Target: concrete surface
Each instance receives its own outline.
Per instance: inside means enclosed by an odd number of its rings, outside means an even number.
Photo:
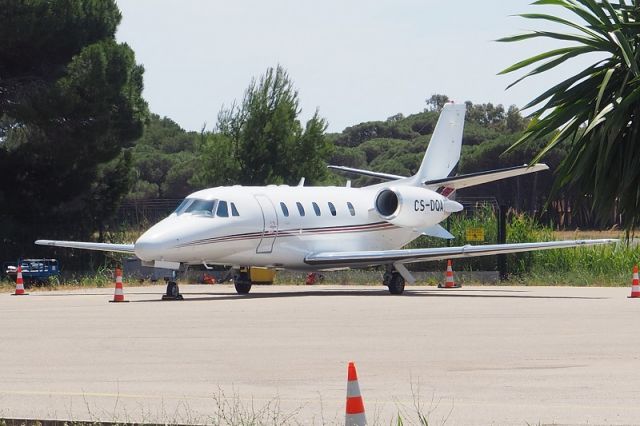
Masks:
[[[228,418],[245,416],[248,410],[272,425],[268,411],[285,421],[288,414],[302,424],[343,424],[348,360],[356,362],[369,424],[388,424],[400,410],[406,423],[417,421],[413,402],[417,400],[431,425],[584,424],[640,424],[640,299],[627,299],[630,288],[468,287],[457,290],[441,290],[431,287],[409,287],[404,296],[390,296],[384,287],[304,286],[256,286],[248,297],[237,296],[232,286],[181,286],[186,299],[181,302],[159,302],[163,287],[125,288],[129,303],[111,304],[113,289],[33,293],[23,297],[0,294],[0,417],[181,422],[213,422],[220,407]]]

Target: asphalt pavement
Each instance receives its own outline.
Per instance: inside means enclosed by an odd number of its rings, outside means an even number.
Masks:
[[[451,290],[420,286],[407,288],[403,296],[391,296],[382,286],[255,286],[247,297],[236,295],[232,285],[181,285],[184,301],[160,301],[163,286],[126,288],[125,296],[129,303],[109,303],[114,289],[45,292],[31,291],[29,296],[0,295],[0,417],[151,422],[210,423],[222,415],[239,418],[252,414],[270,424],[274,418],[305,424],[343,424],[348,361],[355,361],[369,424],[389,424],[400,411],[406,423],[417,421],[416,411],[428,416],[429,425],[640,424],[640,299],[627,299],[631,288],[473,287]]]

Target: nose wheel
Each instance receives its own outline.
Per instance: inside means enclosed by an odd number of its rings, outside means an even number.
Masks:
[[[169,281],[167,284],[166,292],[167,293],[162,296],[162,300],[183,300],[183,296],[180,294],[178,284],[174,281]]]

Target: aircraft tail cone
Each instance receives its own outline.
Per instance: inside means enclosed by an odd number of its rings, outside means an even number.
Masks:
[[[348,375],[347,390],[346,405],[345,426],[362,426],[367,425],[363,400],[360,391],[355,364],[351,361],[348,366]]]
[[[633,273],[632,289],[630,297],[628,298],[639,298],[640,296],[640,285],[638,271],[638,266],[634,264]]]
[[[437,287],[442,288],[461,288],[461,285],[456,285],[454,279],[451,260],[448,260],[447,265],[447,269],[445,275],[445,282],[444,286],[440,285]]]
[[[16,284],[15,293],[12,294],[14,295],[29,295],[25,291],[23,278],[21,266],[19,264],[17,271],[16,280]]]
[[[116,275],[114,298],[109,302],[127,302],[129,301],[125,300],[123,289],[122,275],[122,271],[120,268],[116,268],[115,275]]]

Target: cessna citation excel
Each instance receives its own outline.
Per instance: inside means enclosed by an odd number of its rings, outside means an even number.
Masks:
[[[465,105],[447,104],[443,108],[420,168],[414,176],[407,177],[336,166],[330,168],[379,178],[386,182],[361,188],[343,187],[304,187],[304,178],[298,186],[274,185],[255,187],[234,186],[205,189],[189,195],[172,214],[149,229],[133,244],[116,244],[64,241],[38,240],[35,244],[135,254],[145,265],[178,271],[195,264],[229,266],[234,272],[234,284],[238,293],[248,293],[252,285],[247,267],[259,267],[305,271],[322,271],[381,265],[386,267],[383,282],[392,294],[402,294],[406,281],[412,284],[416,281],[405,265],[409,263],[610,243],[617,240],[578,240],[529,243],[408,249],[401,248],[421,235],[452,239],[452,235],[439,224],[451,214],[463,210],[463,206],[451,198],[457,189],[548,169],[544,163],[452,177],[448,177],[460,157],[465,111]],[[170,281],[167,286],[167,298],[181,298],[176,282]]]

